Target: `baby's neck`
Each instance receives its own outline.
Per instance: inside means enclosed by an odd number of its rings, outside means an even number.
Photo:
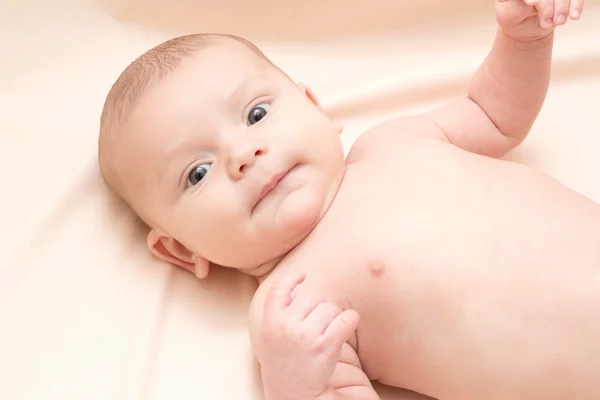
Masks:
[[[250,271],[245,271],[245,273],[257,278],[259,285],[264,281],[277,266],[287,255],[286,253],[272,260],[262,264],[256,268]]]
[[[321,220],[321,217],[319,220],[300,242],[287,252],[250,270],[241,271],[247,274],[253,276],[258,279],[258,283],[260,286],[274,270],[289,256],[297,251],[311,234]]]

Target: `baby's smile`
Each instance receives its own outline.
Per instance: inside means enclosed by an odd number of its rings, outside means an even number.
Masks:
[[[287,178],[289,174],[298,164],[294,164],[291,168],[287,168],[279,172],[270,175],[263,184],[259,184],[258,187],[259,188],[258,195],[252,196],[255,200],[253,202],[254,204],[250,213],[254,214],[254,211],[258,209],[263,202],[263,200],[273,194],[274,194],[276,188],[278,188],[280,183],[281,183]]]

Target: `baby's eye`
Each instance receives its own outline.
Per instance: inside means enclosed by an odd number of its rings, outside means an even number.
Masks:
[[[207,175],[211,164],[199,164],[193,168],[190,172],[188,176],[187,183],[187,187],[195,186],[197,184]]]
[[[260,104],[256,106],[250,111],[250,112],[248,116],[248,125],[252,125],[258,122],[264,118],[267,114],[270,106],[267,104]]]

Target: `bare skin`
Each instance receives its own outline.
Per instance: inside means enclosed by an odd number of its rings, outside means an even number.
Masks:
[[[335,201],[315,231],[280,264],[259,287],[254,306],[259,311],[271,284],[287,274],[301,272],[307,276],[297,291],[320,295],[315,301],[330,301],[344,310],[355,309],[361,317],[356,336],[349,340],[357,353],[367,378],[443,399],[507,399],[594,398],[600,391],[597,375],[600,371],[600,320],[591,317],[600,311],[600,207],[548,177],[524,166],[466,153],[443,140],[424,137],[419,133],[401,132],[389,127],[380,127],[362,136],[349,158],[349,166]],[[344,358],[352,359],[353,353],[348,347]],[[344,384],[355,386],[359,376]]]
[[[270,400],[379,399],[371,384],[372,379],[440,399],[600,399],[600,319],[600,206],[547,176],[522,165],[497,159],[524,141],[544,101],[549,82],[554,26],[563,24],[563,17],[580,18],[583,1],[497,0],[496,14],[500,27],[490,54],[474,77],[467,97],[422,115],[391,120],[363,134],[344,161],[339,136],[342,126],[326,117],[311,91],[274,71],[245,48],[229,44],[210,47],[186,60],[139,101],[123,128],[114,168],[129,191],[133,207],[149,221],[148,248],[156,255],[203,278],[214,263],[258,277],[260,284],[250,311],[252,346],[261,365],[266,396]]]

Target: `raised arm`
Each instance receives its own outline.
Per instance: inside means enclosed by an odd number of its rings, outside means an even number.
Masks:
[[[410,126],[417,117],[420,124],[425,123],[432,134],[442,134],[452,143],[471,152],[494,157],[502,156],[519,144],[526,138],[541,109],[549,86],[555,25],[564,24],[569,16],[576,20],[581,14],[584,0],[496,0],[496,15],[499,27],[491,51],[473,78],[466,96],[450,104],[406,121]]]

